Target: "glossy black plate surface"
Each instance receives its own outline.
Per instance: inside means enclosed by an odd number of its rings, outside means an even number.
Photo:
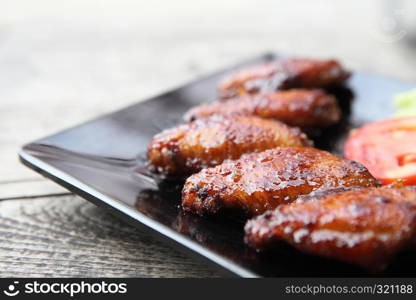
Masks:
[[[170,183],[156,185],[153,178],[136,173],[143,167],[146,147],[153,135],[165,128],[179,123],[184,112],[192,106],[215,99],[218,79],[232,69],[227,69],[172,91],[113,113],[36,141],[25,146],[20,153],[21,161],[31,168],[94,203],[105,206],[125,220],[147,228],[158,236],[202,258],[230,274],[249,277],[254,276],[365,276],[369,274],[359,269],[342,263],[301,254],[287,246],[283,245],[273,253],[259,254],[246,247],[243,242],[242,221],[221,218],[213,219],[205,219],[184,213],[179,209],[180,197],[180,187]],[[392,102],[393,95],[413,88],[414,84],[367,74],[355,73],[349,82],[348,88],[338,88],[330,91],[338,96],[344,112],[344,119],[340,124],[329,129],[315,139],[317,146],[338,154],[342,153],[343,140],[347,131],[362,124],[391,116],[393,111]],[[416,259],[410,254],[401,254],[382,275],[389,276],[416,276]],[[234,68],[275,58],[275,55],[268,54],[238,65]]]

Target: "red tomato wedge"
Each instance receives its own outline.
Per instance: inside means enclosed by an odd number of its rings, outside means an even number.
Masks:
[[[398,179],[402,179],[406,185],[416,185],[416,115],[410,117],[394,118],[368,124],[358,129],[352,131],[345,144],[344,153],[346,157],[359,162],[366,166],[372,175],[378,179],[384,184],[388,184]]]

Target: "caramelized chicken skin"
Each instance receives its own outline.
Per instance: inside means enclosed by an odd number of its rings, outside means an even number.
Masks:
[[[269,92],[282,89],[297,88],[316,88],[327,87],[333,85],[339,85],[349,78],[350,73],[344,69],[336,60],[323,60],[303,58],[286,58],[243,69],[231,74],[220,82],[219,87],[220,94],[223,98],[227,98],[245,94],[252,94],[262,92]]]
[[[365,186],[374,186],[378,184],[365,167],[355,162],[337,157],[325,151],[307,147],[278,147],[263,152],[244,155],[238,160],[225,162],[221,165],[203,170],[187,179],[182,194],[182,206],[184,210],[196,213],[200,215],[212,215],[224,209],[230,209],[238,211],[248,216],[256,215],[275,208],[280,204],[293,202],[299,195],[308,194],[317,190],[338,187]]]
[[[327,195],[326,197],[282,205],[248,222],[245,227],[246,235],[245,240],[251,246],[257,249],[264,249],[271,248],[277,241],[284,240],[300,250],[307,253],[341,260],[371,269],[381,269],[395,253],[412,242],[415,236],[416,216],[416,188],[412,187],[393,188],[387,187],[378,188],[370,187]]]
[[[155,136],[148,147],[148,159],[150,163],[150,169],[154,172],[169,177],[183,178],[199,171],[204,168],[215,166],[228,159],[236,159],[245,153],[258,152],[278,146],[305,146],[311,143],[299,129],[290,127],[280,122],[249,116],[237,116],[232,118],[226,118],[217,117],[199,120],[167,130]]]
[[[254,95],[247,95],[235,98],[235,101],[217,101],[210,104],[204,104],[193,108],[188,111],[185,116],[185,120],[193,120],[214,115],[222,115],[226,116],[239,115],[252,115],[260,117],[279,120],[289,125],[303,127],[322,128],[337,123],[340,119],[341,113],[335,98],[318,89],[311,90],[303,89],[293,89],[295,90],[280,91]]]

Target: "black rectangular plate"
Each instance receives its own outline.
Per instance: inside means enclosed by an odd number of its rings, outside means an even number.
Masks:
[[[153,178],[135,172],[143,167],[146,147],[153,135],[165,128],[179,123],[184,112],[192,106],[215,99],[217,83],[222,76],[233,69],[252,64],[271,60],[278,57],[274,54],[267,54],[211,75],[164,94],[31,143],[23,147],[20,153],[20,159],[24,164],[95,204],[104,206],[125,220],[139,226],[147,228],[157,236],[176,245],[181,249],[198,256],[229,274],[247,277],[296,276],[367,276],[371,275],[362,270],[349,265],[326,259],[304,255],[285,245],[271,253],[257,253],[246,247],[243,241],[243,222],[229,219],[213,218],[206,219],[185,213],[179,208],[180,198],[180,186],[167,183],[156,185]],[[344,118],[341,123],[327,130],[315,139],[317,146],[338,154],[342,154],[343,141],[348,130],[368,122],[390,117],[393,111],[392,102],[393,95],[406,91],[414,87],[412,83],[361,73],[355,73],[349,82],[348,88],[338,88],[330,91],[338,97],[344,113]],[[410,254],[402,253],[380,276],[416,276],[415,265],[416,259]]]

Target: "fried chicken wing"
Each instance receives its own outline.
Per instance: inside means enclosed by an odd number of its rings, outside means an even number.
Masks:
[[[278,147],[263,152],[244,155],[238,160],[225,162],[221,165],[203,170],[187,179],[182,194],[182,206],[185,210],[202,215],[216,214],[222,209],[239,211],[248,216],[256,215],[275,208],[280,204],[293,202],[299,195],[308,194],[317,190],[338,187],[365,186],[374,186],[378,184],[366,168],[358,163],[335,156],[325,151],[307,147],[292,147],[286,148]]]
[[[312,199],[279,206],[274,210],[248,221],[245,227],[246,234],[245,239],[250,246],[259,249],[271,248],[280,240],[286,241],[301,251],[311,254],[337,259],[372,269],[381,269],[394,254],[411,242],[415,238],[416,214],[416,188],[412,187],[393,188],[387,187],[371,187],[352,190],[341,193],[330,194],[322,198]]]
[[[321,90],[294,89],[294,90],[281,91],[254,95],[247,95],[236,98],[235,101],[217,101],[210,104],[204,104],[191,109],[185,114],[185,120],[193,120],[214,115],[232,116],[233,115],[252,115],[264,118],[279,120],[289,125],[303,127],[322,128],[337,123],[340,119],[341,113],[336,100],[333,96],[328,95]]]
[[[237,116],[232,118],[217,117],[199,120],[167,130],[155,136],[148,147],[148,159],[150,163],[150,169],[155,173],[169,177],[184,178],[205,168],[215,166],[228,159],[236,159],[245,153],[258,152],[278,146],[303,146],[312,144],[298,128],[292,128],[280,122],[249,116]]]
[[[351,75],[335,60],[322,60],[303,58],[286,58],[243,69],[231,74],[220,82],[219,87],[219,91],[222,98],[227,98],[239,95],[275,91],[280,89],[299,88],[321,88],[341,84]]]

